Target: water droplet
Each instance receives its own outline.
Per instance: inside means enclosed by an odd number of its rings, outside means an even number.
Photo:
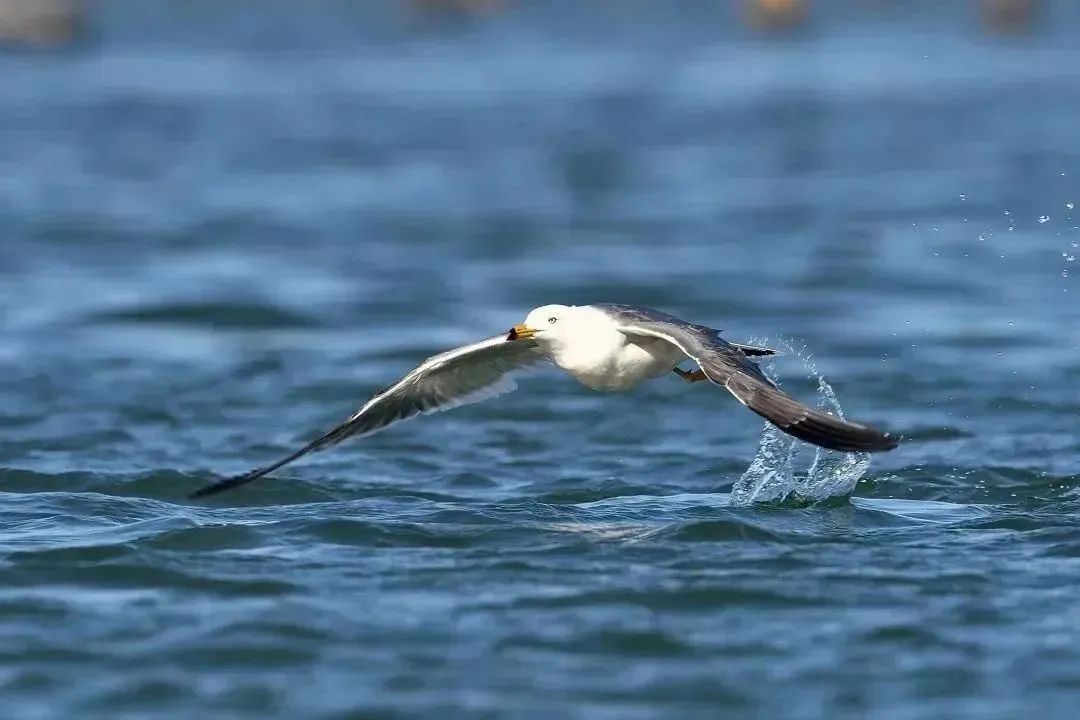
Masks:
[[[1038,217],[1038,223],[1043,224],[1049,221],[1050,217],[1046,215],[1045,215]]]

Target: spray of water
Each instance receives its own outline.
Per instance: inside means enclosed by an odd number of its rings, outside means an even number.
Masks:
[[[731,504],[744,506],[759,503],[780,503],[807,504],[850,495],[870,465],[870,456],[865,453],[849,453],[829,452],[800,443],[767,423],[761,438],[756,456],[732,489]],[[843,418],[843,412],[832,388],[818,371],[805,347],[797,347],[785,338],[771,344],[801,362],[808,376],[818,381],[818,406]],[[813,452],[812,457],[804,471],[797,461],[800,450]],[[762,367],[772,377],[772,363]]]
[[[1065,265],[1061,272],[1062,278],[1069,278],[1072,272],[1076,267],[1072,264],[1077,262],[1077,258],[1080,253],[1080,242],[1074,240],[1069,243],[1069,247],[1061,252]],[[1066,215],[1066,221],[1073,222],[1072,212],[1075,206],[1074,202],[1069,202],[1064,205],[1068,212]],[[1072,229],[1075,233],[1080,227],[1073,225]],[[1062,233],[1058,232],[1058,236],[1061,237]]]

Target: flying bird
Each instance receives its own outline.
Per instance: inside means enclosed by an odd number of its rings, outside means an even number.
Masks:
[[[724,341],[718,330],[684,321],[653,309],[621,304],[596,304],[579,306],[547,305],[532,310],[522,323],[501,334],[430,357],[391,386],[373,396],[359,410],[324,435],[278,461],[203,487],[189,497],[202,498],[249,483],[311,452],[325,449],[347,438],[371,434],[401,420],[487,399],[516,389],[512,372],[550,361],[589,388],[601,391],[628,391],[647,380],[673,373],[690,383],[706,380],[725,389],[744,405],[793,437],[830,450],[854,452],[880,452],[897,448],[898,440],[892,434],[807,407],[780,391],[761,371],[754,359],[775,354],[772,349]],[[688,358],[698,366],[689,372],[678,366]]]

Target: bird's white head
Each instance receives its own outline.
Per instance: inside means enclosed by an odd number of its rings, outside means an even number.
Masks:
[[[547,342],[555,341],[567,331],[568,327],[573,324],[575,308],[563,305],[545,305],[532,310],[525,318],[524,322],[513,327],[508,336],[508,340],[517,340],[533,338],[538,341]]]
[[[611,332],[610,321],[606,321],[602,313],[589,306],[546,305],[532,310],[527,316],[524,322],[515,326],[508,335],[508,340],[533,339],[556,358],[570,350],[572,346],[580,348],[583,343],[592,344],[602,336],[604,331]]]

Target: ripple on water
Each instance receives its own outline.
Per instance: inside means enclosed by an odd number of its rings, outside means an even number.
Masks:
[[[851,497],[851,503],[857,508],[882,513],[898,518],[923,523],[953,523],[968,522],[985,518],[996,511],[990,506],[961,504],[937,501],[915,501],[892,499],[878,499]]]
[[[79,323],[98,324],[125,323],[151,325],[182,325],[212,328],[231,328],[253,330],[277,330],[315,328],[322,325],[317,319],[276,305],[265,303],[245,303],[234,300],[226,302],[175,302],[166,304],[115,309],[91,314],[82,319]]]

